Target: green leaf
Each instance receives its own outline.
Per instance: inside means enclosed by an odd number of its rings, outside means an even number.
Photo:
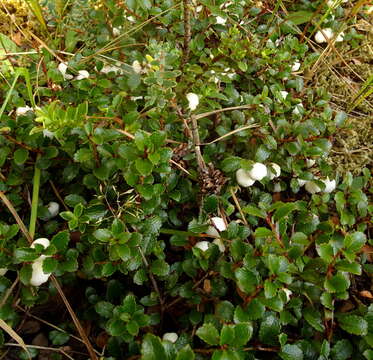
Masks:
[[[121,310],[127,313],[132,314],[136,311],[137,307],[136,303],[136,299],[134,295],[130,294],[128,295],[127,295],[123,301],[121,308]]]
[[[158,276],[167,276],[169,272],[170,268],[169,264],[164,261],[165,260],[158,259],[154,261],[153,261],[151,265],[151,269],[152,273]]]
[[[259,337],[262,342],[269,345],[276,345],[278,336],[280,332],[281,326],[279,321],[277,317],[271,314],[265,317],[261,323],[259,333]]]
[[[273,233],[270,229],[262,227],[260,227],[256,229],[254,234],[256,238],[257,237],[265,237],[272,236],[273,234]]]
[[[150,175],[153,169],[153,164],[149,160],[140,158],[136,160],[135,164],[136,168],[140,175],[145,176],[146,176]]]
[[[232,172],[237,170],[240,168],[240,164],[242,159],[238,157],[234,156],[230,156],[230,157],[225,158],[222,162],[221,166],[223,171],[226,172]]]
[[[325,289],[331,293],[342,292],[346,291],[349,287],[350,286],[350,282],[348,278],[344,275],[342,273],[338,272],[337,274],[325,280],[324,285]]]
[[[344,339],[336,342],[331,351],[331,355],[333,360],[349,360],[353,352],[353,348],[351,344],[348,340]]]
[[[127,323],[126,328],[129,333],[134,336],[137,336],[139,331],[139,326],[137,322],[133,320],[132,320]]]
[[[341,111],[336,114],[334,121],[337,127],[341,127],[343,126],[345,122],[348,117],[346,113],[343,111]]]
[[[293,211],[297,209],[297,205],[294,203],[287,203],[281,206],[282,207],[277,208],[273,216],[274,221],[277,221],[285,217],[291,213]]]
[[[256,207],[252,205],[248,205],[243,208],[242,209],[243,212],[248,214],[251,215],[265,219],[267,215],[265,211]]]
[[[284,347],[283,346],[279,355],[283,360],[303,360],[304,356],[303,357],[303,353],[302,349],[297,345],[287,344]]]
[[[17,165],[21,165],[25,163],[28,157],[29,153],[28,149],[20,148],[14,152],[14,160]]]
[[[65,344],[70,339],[70,335],[68,333],[62,332],[58,330],[51,330],[49,333],[49,338],[51,341],[53,345],[55,345],[59,346]]]
[[[111,231],[114,236],[117,237],[123,233],[125,229],[125,225],[124,224],[120,219],[116,218],[113,222],[111,227]]]
[[[234,311],[234,307],[232,303],[228,301],[225,300],[218,303],[216,307],[215,313],[218,318],[225,321],[231,321],[233,317]]]
[[[220,334],[220,345],[224,345],[225,344],[230,345],[234,345],[235,336],[235,332],[234,325],[230,325],[224,324]]]
[[[143,340],[141,350],[142,358],[140,359],[145,360],[157,360],[166,359],[168,358],[166,354],[165,350],[160,339],[156,336],[151,334],[146,334]]]
[[[271,281],[267,279],[266,279],[264,283],[264,293],[266,298],[269,299],[274,297],[277,293],[277,285],[275,284]]]
[[[107,330],[110,335],[115,336],[122,336],[126,333],[127,329],[126,328],[126,323],[123,321],[115,318],[111,320],[110,319],[107,326]],[[157,358],[147,358],[150,359],[158,360]]]
[[[58,266],[58,262],[55,258],[51,257],[46,257],[43,262],[42,267],[44,273],[51,273],[56,270],[57,266]]]
[[[363,336],[367,335],[368,331],[368,322],[363,318],[359,316],[355,315],[348,315],[344,316],[341,316],[338,320],[340,327],[347,332],[351,334],[362,336]]]
[[[20,279],[23,284],[28,285],[29,285],[30,280],[32,276],[32,265],[30,264],[26,264],[24,265],[23,265],[20,271]]]
[[[366,236],[364,233],[360,232],[354,232],[354,233],[346,235],[345,239],[344,240],[344,246],[348,251],[355,252],[359,252],[366,242]]]
[[[265,307],[259,299],[255,298],[249,303],[249,304],[246,311],[250,320],[257,320],[262,318],[265,312]]]
[[[186,345],[180,350],[179,351],[177,355],[176,360],[193,360],[195,359],[195,355],[190,346],[191,345]]]
[[[242,323],[237,324],[234,326],[235,334],[235,340],[233,345],[237,347],[244,346],[247,344],[247,343],[251,338],[253,334],[253,327],[251,323],[246,322],[246,323],[242,322]]]
[[[363,354],[366,359],[369,360],[373,360],[373,350],[368,349],[366,350],[365,350]]]
[[[113,314],[114,305],[108,302],[104,301],[100,301],[96,303],[95,308],[95,309],[97,313],[105,318],[111,318]]]
[[[303,311],[303,316],[306,321],[315,329],[320,332],[323,332],[325,328],[322,322],[321,316],[319,312],[315,309],[311,308],[305,308]]]
[[[332,245],[328,243],[326,244],[322,244],[316,247],[316,249],[320,257],[328,264],[332,262],[334,257],[334,250]]]
[[[250,294],[255,291],[257,284],[257,278],[255,274],[250,270],[245,268],[240,268],[235,271],[235,277],[237,281],[237,285],[239,286],[240,290],[248,294]]]
[[[352,263],[346,260],[339,260],[336,264],[336,268],[341,271],[349,272],[356,275],[361,275],[362,272],[361,265],[355,262],[352,262]]]
[[[27,247],[20,247],[22,248],[18,248],[14,251],[15,263],[17,263],[26,262],[35,260],[38,256],[35,252],[35,250]]]
[[[325,292],[321,295],[320,299],[323,306],[331,310],[335,309],[334,308],[333,302],[333,298],[330,292]]]
[[[238,351],[230,350],[215,350],[212,355],[211,360],[240,360],[243,358],[236,352]]]
[[[66,230],[62,231],[61,231],[55,235],[53,237],[51,240],[51,245],[54,245],[56,248],[58,252],[62,252],[66,251],[70,238],[70,233]]]
[[[219,334],[217,330],[212,323],[205,323],[204,325],[197,330],[196,335],[205,342],[210,345],[218,345],[219,343]]]
[[[105,242],[109,242],[112,237],[112,233],[107,229],[97,229],[97,230],[93,232],[93,236],[100,241]]]

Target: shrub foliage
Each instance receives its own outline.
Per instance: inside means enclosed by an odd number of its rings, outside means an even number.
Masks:
[[[182,4],[170,0],[108,1],[89,7],[79,0],[62,9],[48,3],[49,24],[55,31],[37,53],[17,58],[18,67],[5,60],[0,66],[4,81],[1,86],[0,151],[0,188],[27,226],[30,222],[32,190],[35,186],[35,172],[40,171],[40,184],[35,237],[49,238],[51,246],[32,248],[4,202],[0,214],[0,268],[9,270],[0,280],[1,305],[0,318],[15,329],[23,318],[15,303],[32,310],[51,302],[57,291],[49,281],[38,288],[30,285],[33,263],[41,255],[46,255],[42,270],[55,275],[62,283],[79,318],[93,325],[89,336],[96,348],[105,347],[105,359],[181,360],[202,359],[226,360],[253,359],[373,359],[373,308],[369,303],[372,267],[371,256],[369,188],[371,172],[363,168],[360,175],[336,174],[327,161],[336,131],[342,126],[347,114],[332,110],[328,90],[311,86],[305,74],[320,57],[300,34],[322,1],[289,4],[288,15],[264,1],[261,5],[251,1],[204,1]],[[239,185],[236,178],[236,170],[252,171],[254,163],[264,163],[270,173],[247,188]],[[66,343],[75,329],[68,318],[56,317],[67,333],[51,330],[49,338],[56,347]],[[342,6],[335,6],[333,15],[322,20],[337,31],[344,13]],[[196,93],[199,103],[193,111],[185,94]],[[271,179],[272,163],[279,164],[282,174]],[[61,210],[57,217],[48,207],[50,202],[58,202]],[[163,333],[177,332],[177,342],[162,339]],[[336,180],[336,189],[328,190],[324,179]],[[5,46],[20,50],[3,34]],[[66,63],[67,71],[61,71],[61,61]],[[294,71],[295,63],[300,63],[300,70]],[[18,110],[30,105],[30,111]],[[304,30],[311,34],[313,25]],[[16,277],[21,281],[12,288]],[[312,184],[318,191],[308,191]]]

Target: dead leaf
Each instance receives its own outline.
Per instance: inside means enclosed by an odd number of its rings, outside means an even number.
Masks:
[[[210,280],[209,279],[205,279],[203,283],[203,288],[206,293],[210,293],[212,289]]]
[[[109,336],[106,332],[102,332],[96,337],[95,341],[98,347],[102,348],[106,347],[109,337]]]
[[[12,34],[11,39],[12,37],[12,39],[18,46],[22,46],[23,41],[21,40],[23,40],[22,35],[20,32],[19,32]]]
[[[21,331],[23,334],[33,334],[37,333],[40,329],[40,324],[38,321],[34,320],[28,320],[30,321],[26,321],[22,326]]]
[[[354,304],[352,302],[348,301],[346,301],[346,303],[345,301],[341,307],[340,307],[339,311],[343,313],[345,313],[355,308]]]
[[[373,296],[371,292],[367,290],[364,290],[359,292],[360,296],[371,299],[373,299]]]
[[[368,261],[371,262],[372,262],[373,256],[373,247],[368,245],[364,245],[361,250],[361,252],[365,254],[367,258]]]
[[[46,336],[42,333],[39,333],[34,337],[32,341],[32,345],[42,346],[43,347],[47,347],[48,345],[48,340]]]

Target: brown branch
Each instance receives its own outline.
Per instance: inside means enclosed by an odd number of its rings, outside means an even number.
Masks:
[[[190,49],[191,33],[190,14],[190,0],[183,0],[184,20],[184,38],[183,55],[182,66],[186,64],[187,63],[189,59]]]
[[[283,247],[284,249],[284,245],[281,238],[276,229],[275,225],[271,220],[270,216],[268,215],[266,218],[267,225],[268,224],[271,228],[271,229],[275,236],[276,240],[282,249]]]
[[[257,286],[253,294],[247,297],[246,298],[244,302],[244,305],[247,306],[255,297],[259,295],[259,294],[263,288],[264,286],[260,284],[260,285]]]
[[[143,260],[144,264],[148,270],[149,276],[152,283],[153,287],[157,294],[160,302],[161,310],[162,315],[164,311],[164,301],[160,291],[157,283],[152,273],[148,262],[140,246],[137,246],[138,249]]]
[[[204,174],[208,173],[208,170],[204,160],[201,153],[200,144],[200,140],[198,128],[197,121],[196,117],[193,115],[191,116],[192,130],[192,135],[196,158],[200,174]]]
[[[17,145],[28,150],[29,151],[37,153],[42,153],[42,151],[38,149],[35,149],[27,145],[20,142],[14,138],[9,135],[5,134],[0,134],[3,136],[9,141],[12,142]]]

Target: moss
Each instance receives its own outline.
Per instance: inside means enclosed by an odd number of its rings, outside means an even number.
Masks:
[[[372,30],[368,30],[366,37],[358,49],[352,49],[347,41],[338,46],[338,50],[344,61],[341,61],[341,57],[334,53],[326,60],[330,63],[330,67],[319,68],[315,86],[321,86],[327,88],[331,95],[332,107],[339,111],[343,110],[347,112],[348,107],[353,103],[354,98],[361,88],[365,80],[373,74],[372,61],[373,57],[371,45],[373,41],[373,34]],[[373,156],[373,126],[372,122],[373,112],[373,93],[356,107],[351,112],[345,127],[338,132],[335,137],[334,147],[329,160],[330,164],[334,166],[338,172],[343,173],[350,171],[355,174],[360,173],[363,167],[371,165]]]
[[[11,36],[15,33],[19,32],[17,25],[22,29],[26,28],[34,32],[38,27],[38,25],[35,21],[34,17],[32,13],[28,7],[25,1],[21,0],[2,0],[0,8],[0,32],[6,35],[10,35]],[[5,11],[4,6],[6,9]]]
[[[340,174],[349,171],[356,175],[359,174],[364,167],[371,165],[373,157],[373,130],[372,117],[368,116],[364,117],[352,117],[348,119],[346,127],[342,129],[336,134],[334,145],[329,158],[330,165],[331,163]]]

